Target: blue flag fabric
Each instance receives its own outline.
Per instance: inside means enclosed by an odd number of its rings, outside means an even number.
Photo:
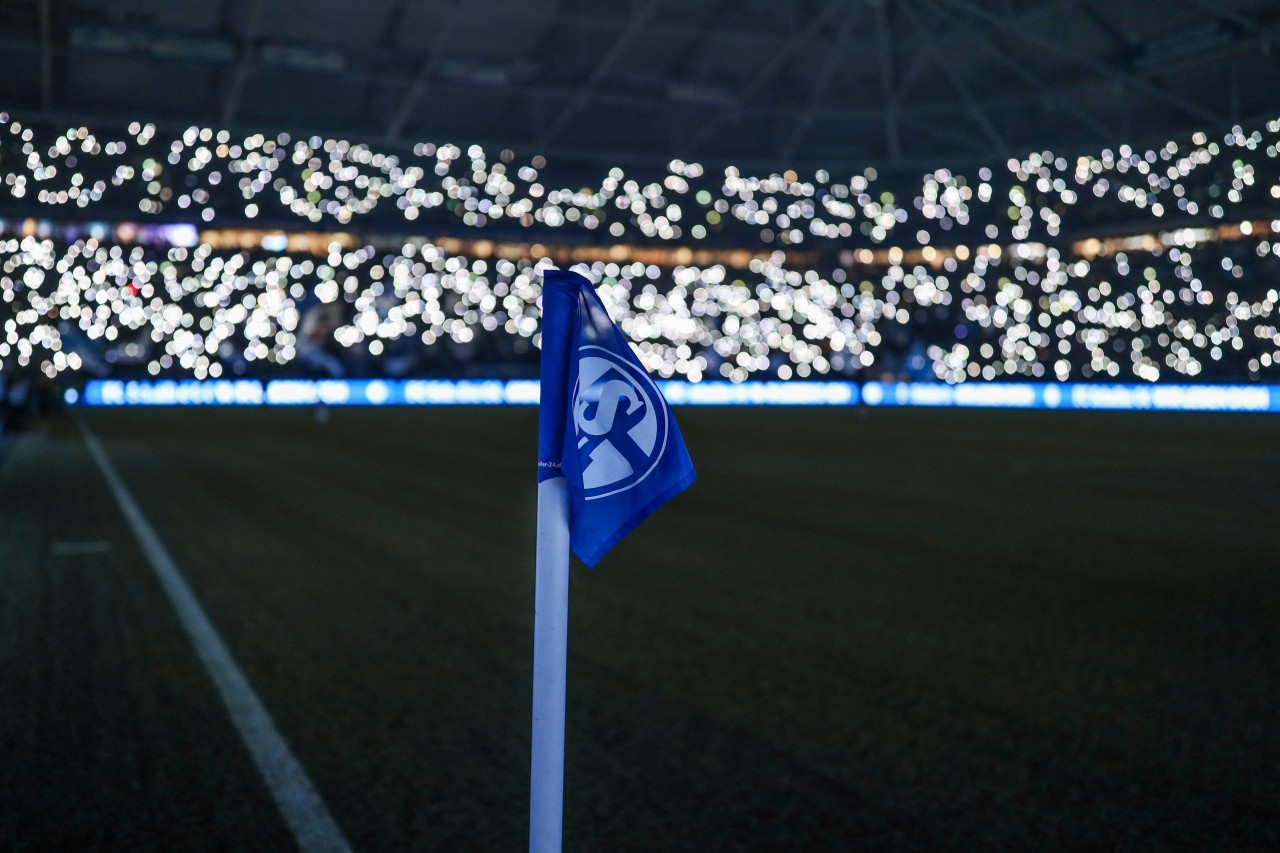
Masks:
[[[549,269],[543,273],[543,309],[538,471],[539,482],[564,475],[570,497],[571,547],[584,563],[593,567],[608,550],[670,498],[687,488],[695,479],[694,467],[667,403],[612,320],[588,279],[572,271]]]

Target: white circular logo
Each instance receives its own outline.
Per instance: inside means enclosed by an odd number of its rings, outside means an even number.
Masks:
[[[602,498],[633,488],[652,472],[665,449],[668,427],[666,404],[653,382],[641,368],[601,347],[588,345],[579,348],[578,377],[572,396],[572,415],[582,472],[584,495],[587,500]]]

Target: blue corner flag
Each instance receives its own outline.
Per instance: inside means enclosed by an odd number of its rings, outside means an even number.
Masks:
[[[605,553],[660,506],[694,482],[695,471],[669,406],[608,314],[588,279],[574,272],[548,268],[543,274],[543,311],[539,432],[539,482],[564,475],[570,497],[570,540],[573,551],[592,568]]]

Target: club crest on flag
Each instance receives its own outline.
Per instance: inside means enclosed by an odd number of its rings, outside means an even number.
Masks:
[[[585,500],[595,500],[634,488],[654,470],[665,449],[668,431],[667,404],[651,379],[638,367],[600,346],[588,345],[579,348],[578,379],[572,398],[572,414],[581,466]]]

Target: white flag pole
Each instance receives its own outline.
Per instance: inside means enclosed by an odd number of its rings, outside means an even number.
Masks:
[[[561,853],[562,836],[566,685],[570,535],[569,530],[569,499],[565,478],[558,476],[539,483],[537,528],[531,771],[529,850],[533,853]]]

